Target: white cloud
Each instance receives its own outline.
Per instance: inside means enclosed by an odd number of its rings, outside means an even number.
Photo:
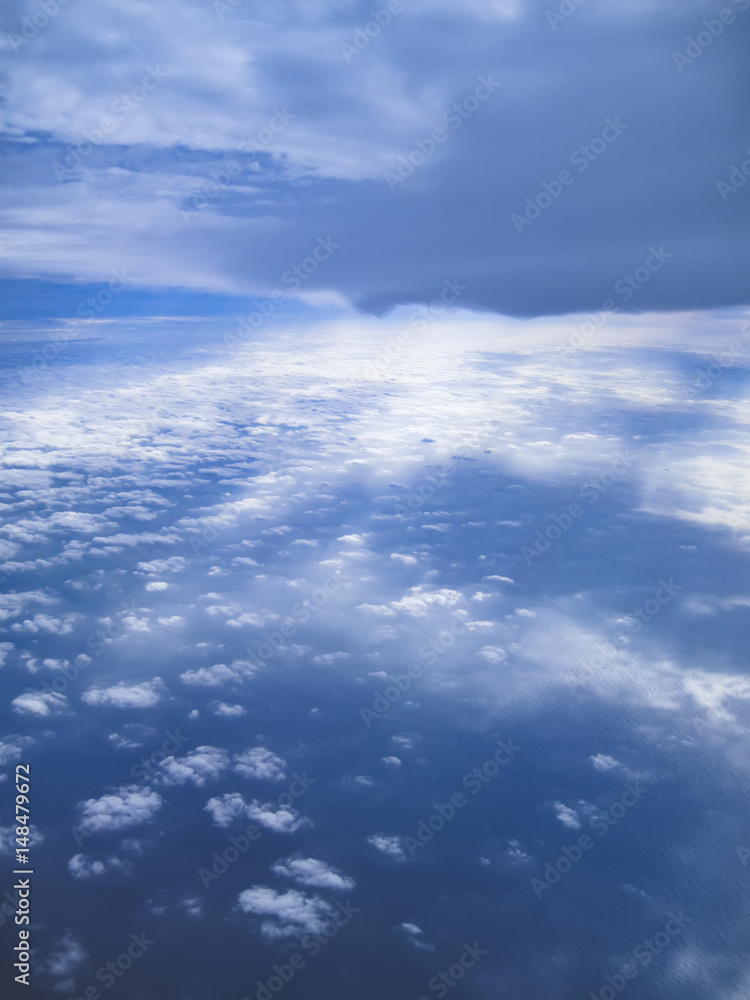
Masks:
[[[479,652],[481,656],[491,664],[499,664],[504,662],[507,658],[507,654],[505,650],[497,646],[486,646],[481,648]]]
[[[151,708],[160,702],[166,690],[160,677],[156,677],[151,680],[134,684],[128,684],[122,681],[108,688],[92,688],[82,693],[81,698],[87,705],[111,707],[122,709],[138,709]]]
[[[214,664],[213,666],[200,668],[183,672],[179,677],[185,685],[198,687],[219,687],[226,684],[238,683],[253,676],[257,669],[247,661],[235,660],[230,666],[223,663]]]
[[[247,805],[242,795],[238,793],[227,793],[221,796],[210,798],[204,808],[208,812],[215,826],[222,828],[228,827],[239,818],[246,815]]]
[[[245,612],[225,622],[226,625],[235,628],[240,628],[245,626],[262,627],[271,622],[278,621],[280,616],[273,612],[265,610],[258,612]]]
[[[16,632],[24,631],[34,634],[44,632],[55,635],[70,635],[74,630],[74,626],[83,616],[71,612],[58,617],[38,612],[33,619],[26,619],[20,623],[14,623],[10,628]]]
[[[433,592],[422,586],[414,586],[400,599],[391,603],[391,607],[398,611],[402,611],[411,616],[418,617],[423,617],[429,614],[433,607],[452,607],[462,601],[462,593],[445,588]]]
[[[29,714],[43,717],[68,712],[68,700],[63,694],[52,692],[28,692],[18,696],[11,703],[15,711],[21,714]]]
[[[228,754],[223,750],[210,746],[200,746],[182,758],[168,757],[160,762],[158,780],[165,785],[182,785],[190,783],[200,787],[204,786],[207,781],[218,779],[226,769],[229,763]]]
[[[246,710],[242,705],[236,704],[230,704],[223,702],[219,702],[214,705],[212,709],[214,714],[220,717],[233,718],[241,716],[246,714]]]
[[[0,855],[10,855],[14,853],[16,848],[16,826],[13,824],[6,826],[0,826]],[[35,825],[31,824],[30,829],[29,842],[29,846],[34,847],[44,842],[44,837]]]
[[[293,889],[280,893],[270,888],[262,886],[254,886],[238,894],[238,902],[243,912],[262,918],[260,927],[262,935],[271,940],[290,937],[301,937],[306,933],[320,933],[330,926],[334,910],[332,906],[318,896],[311,896]]]
[[[151,820],[162,807],[163,799],[158,793],[152,790],[132,785],[120,787],[116,793],[107,794],[97,799],[91,798],[79,804],[81,814],[78,827],[81,832],[98,833],[114,832],[142,824]]]
[[[80,853],[72,856],[67,865],[69,873],[76,879],[88,879],[105,875],[110,872],[116,872],[120,873],[129,871],[132,866],[113,855],[103,859],[94,859],[87,855]]]
[[[366,838],[367,842],[379,851],[398,860],[403,860],[405,857],[405,853],[402,847],[401,838],[397,836],[381,834],[374,834]]]
[[[581,825],[579,814],[573,809],[556,800],[554,806],[557,819],[567,828],[575,830],[579,829]]]
[[[144,562],[138,562],[136,568],[143,573],[150,575],[159,575],[168,572],[178,572],[182,571],[186,568],[187,562],[183,557],[175,556],[165,559],[160,559]]]
[[[244,777],[262,779],[273,781],[280,781],[284,779],[286,762],[267,748],[261,747],[254,747],[234,757],[234,770]]]
[[[245,817],[256,822],[267,829],[280,833],[293,833],[303,827],[311,825],[309,820],[290,807],[283,807],[270,803],[262,803],[255,799],[247,804],[240,793],[227,793],[221,796],[210,798],[205,807],[216,826],[226,828],[239,819]]]
[[[157,591],[163,591],[169,588],[169,584],[163,581],[151,581],[146,584],[145,590],[150,592]]]
[[[290,879],[302,885],[338,891],[351,891],[356,885],[354,879],[344,875],[339,871],[318,859],[301,857],[298,854],[278,861],[271,866],[271,871],[278,876]]]
[[[33,745],[34,741],[31,737],[25,736],[11,735],[0,740],[0,767],[20,759],[24,753],[25,749]]]
[[[596,770],[602,773],[607,773],[613,771],[623,771],[628,770],[620,762],[608,755],[604,754],[597,754],[590,757],[593,765]]]

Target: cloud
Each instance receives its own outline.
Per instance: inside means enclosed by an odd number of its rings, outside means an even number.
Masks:
[[[87,705],[110,707],[121,709],[141,709],[153,707],[161,701],[166,689],[160,677],[156,677],[151,680],[134,684],[129,684],[123,681],[107,688],[92,688],[82,693],[81,698]]]
[[[373,834],[367,838],[367,843],[374,847],[378,851],[398,860],[403,860],[406,856],[401,843],[401,839],[399,836],[380,834]]]
[[[633,298],[631,309],[706,308],[744,303],[747,241],[715,187],[745,156],[745,117],[733,97],[748,28],[741,13],[718,45],[680,73],[670,49],[703,28],[694,3],[609,5],[574,12],[575,21],[553,31],[541,1],[475,0],[463,5],[412,3],[406,16],[414,35],[431,39],[418,57],[404,49],[399,27],[385,29],[360,52],[351,43],[369,15],[359,4],[316,5],[302,23],[296,6],[245,4],[222,21],[210,4],[192,7],[189,19],[172,3],[147,10],[135,24],[118,4],[102,4],[94,18],[69,6],[43,30],[58,57],[51,62],[38,39],[22,40],[23,52],[8,59],[7,180],[12,196],[4,221],[12,236],[5,254],[13,276],[110,278],[110,269],[126,266],[142,285],[266,294],[322,235],[344,246],[307,279],[303,289],[383,313],[398,304],[434,300],[445,277],[463,282],[462,305],[504,314],[559,314],[598,308],[619,278],[641,265],[651,243],[664,243],[674,255],[669,273],[655,275]],[[124,117],[113,112],[119,96],[139,86],[149,64],[162,81]],[[86,45],[92,34],[110,39],[110,58],[103,63]],[[40,252],[41,246],[67,247],[76,232],[77,256]],[[245,218],[261,205],[264,225],[248,227]],[[84,135],[98,133],[102,141],[87,149]],[[103,217],[121,234],[114,247]],[[191,56],[199,39],[203,56],[199,68]],[[293,233],[283,224],[290,210],[297,221]],[[439,212],[444,223],[437,234],[429,223]],[[654,141],[658,143],[661,168],[653,170]],[[519,231],[514,215],[530,224]]]
[[[229,757],[225,751],[211,746],[200,746],[182,758],[168,757],[160,762],[158,778],[159,782],[165,785],[184,785],[189,783],[202,788],[207,781],[219,779],[229,765]]]
[[[301,885],[338,891],[351,891],[356,885],[354,879],[344,875],[338,870],[317,859],[295,855],[279,860],[271,866],[271,871],[276,875],[295,881]]]
[[[104,795],[97,799],[91,798],[79,804],[80,816],[78,827],[81,832],[94,833],[102,833],[115,832],[139,825],[150,821],[162,807],[163,799],[158,793],[152,790],[132,785],[121,787],[114,793]]]
[[[423,617],[430,613],[431,609],[435,607],[452,607],[462,601],[462,593],[446,588],[435,591],[430,590],[424,586],[420,585],[411,588],[400,600],[392,602],[391,607],[397,611],[402,611],[411,616],[418,617]]]
[[[242,716],[246,714],[246,710],[242,705],[236,704],[230,704],[223,702],[218,702],[212,706],[213,714],[221,717],[230,718],[234,718]]]
[[[227,684],[239,683],[253,676],[257,669],[245,660],[234,660],[230,666],[223,663],[214,664],[213,666],[200,668],[183,672],[180,677],[184,684],[196,687],[220,687]]]
[[[228,793],[209,799],[205,807],[215,826],[226,828],[241,818],[247,818],[258,823],[265,828],[278,833],[293,833],[302,828],[311,825],[310,821],[291,808],[253,800],[247,804],[240,793]]]
[[[15,711],[21,714],[28,714],[43,717],[65,713],[68,709],[68,702],[66,697],[60,693],[50,692],[30,692],[17,696],[11,703]]]
[[[615,759],[608,755],[604,754],[597,754],[590,757],[595,770],[601,773],[608,773],[614,771],[625,771],[628,769]]]
[[[68,930],[56,941],[44,964],[45,970],[48,974],[57,978],[69,976],[89,956],[82,945],[74,938],[72,931]]]
[[[11,735],[0,740],[0,767],[4,766],[17,760],[20,760],[26,749],[34,745],[34,741],[31,737],[25,736]]]
[[[238,902],[243,912],[261,918],[260,928],[262,935],[271,940],[292,937],[302,937],[305,933],[318,934],[326,930],[331,924],[334,911],[332,906],[318,896],[311,896],[293,889],[280,893],[270,888],[262,886],[254,886],[238,894]]]
[[[5,826],[0,826],[0,855],[12,855],[17,847],[16,840],[16,824]],[[32,823],[30,827],[29,846],[34,847],[44,843],[44,837],[37,827]]]
[[[573,809],[558,801],[553,804],[557,818],[566,828],[575,830],[580,829],[581,825],[580,818],[577,812]]]
[[[282,781],[285,777],[286,762],[281,758],[266,748],[262,747],[254,747],[234,757],[234,770],[245,777],[275,781]]]
[[[67,866],[70,874],[76,879],[83,880],[102,876],[110,872],[123,873],[131,870],[131,866],[114,855],[103,859],[94,859],[87,855],[80,853],[70,858]]]

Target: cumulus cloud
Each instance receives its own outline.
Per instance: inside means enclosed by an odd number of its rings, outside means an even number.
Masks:
[[[15,823],[7,826],[0,826],[0,855],[10,855],[14,853],[16,848],[16,828]],[[29,846],[34,847],[44,842],[44,836],[33,823],[30,825]]]
[[[294,855],[287,858],[279,860],[271,866],[271,871],[276,875],[295,881],[301,885],[338,891],[349,891],[357,885],[354,879],[344,875],[338,870],[318,859],[310,858],[305,858],[300,855]]]
[[[271,622],[279,620],[279,615],[267,610],[257,612],[245,612],[233,618],[229,619],[224,623],[231,628],[241,628],[247,626],[251,626],[257,628],[262,627]]]
[[[270,940],[293,937],[301,937],[306,933],[320,933],[330,927],[334,911],[333,907],[321,898],[292,889],[282,892],[263,886],[254,886],[238,894],[238,902],[243,912],[261,918],[260,927],[262,935]]]
[[[367,838],[367,843],[382,853],[397,860],[403,860],[406,856],[402,846],[401,838],[396,835],[374,834]]]
[[[276,781],[284,780],[286,762],[280,757],[264,747],[254,747],[234,757],[234,770],[245,777]]]
[[[34,744],[34,740],[30,737],[26,736],[11,735],[0,740],[0,767],[20,759],[26,749]]]
[[[210,666],[186,671],[179,675],[185,685],[197,687],[220,687],[224,685],[239,683],[253,676],[257,668],[248,662],[241,660],[234,660],[231,665],[220,663]]]
[[[120,787],[115,793],[106,794],[97,799],[91,798],[79,804],[80,816],[78,827],[81,832],[96,833],[114,832],[130,828],[150,821],[162,807],[163,799],[157,792],[134,785]]]
[[[75,878],[84,880],[102,876],[110,872],[123,873],[131,870],[131,866],[115,856],[111,856],[101,859],[95,859],[80,852],[69,859],[67,867],[70,874]]]
[[[579,829],[581,825],[579,814],[573,809],[563,804],[562,802],[556,801],[554,807],[557,819],[567,828],[575,830]]]
[[[608,773],[614,771],[626,771],[627,768],[611,756],[604,754],[591,755],[590,759],[595,769],[601,773]]]
[[[28,714],[43,717],[65,713],[68,709],[68,701],[65,695],[54,692],[27,692],[16,697],[11,703],[15,711],[21,714]]]
[[[224,828],[245,817],[272,831],[279,833],[293,833],[303,827],[311,825],[309,820],[290,807],[286,807],[271,803],[262,803],[255,799],[248,803],[240,793],[227,793],[221,796],[213,797],[206,804],[205,809],[211,817],[214,825]]]
[[[221,717],[230,718],[234,718],[242,716],[246,714],[246,710],[241,704],[231,704],[224,702],[217,702],[212,707],[213,714]]]
[[[423,617],[429,614],[432,609],[438,607],[453,607],[463,600],[461,592],[445,588],[438,590],[430,590],[422,585],[413,587],[399,600],[392,602],[391,607],[397,611],[401,611],[413,617]]]
[[[151,708],[160,702],[165,692],[165,688],[161,678],[156,677],[151,680],[134,684],[129,684],[123,681],[106,688],[92,688],[82,693],[81,698],[87,705],[110,707],[121,709],[136,709]]]
[[[209,781],[218,779],[224,772],[229,764],[229,757],[225,751],[211,746],[199,746],[196,750],[189,752],[186,756],[179,758],[171,756],[161,761],[159,765],[158,782],[167,785],[183,785],[189,783],[201,787]]]

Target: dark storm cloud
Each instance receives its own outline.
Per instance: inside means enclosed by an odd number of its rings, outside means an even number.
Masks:
[[[379,26],[366,4],[314,4],[304,7],[241,4],[219,11],[209,5],[169,4],[149,11],[142,25],[110,6],[65,9],[9,60],[9,177],[18,195],[6,218],[15,238],[6,276],[101,281],[116,267],[127,267],[136,287],[176,287],[247,295],[279,288],[289,296],[325,288],[377,314],[398,303],[433,299],[447,277],[467,285],[460,305],[522,316],[598,309],[609,298],[626,310],[707,308],[747,302],[747,110],[741,98],[748,76],[742,60],[750,32],[750,4],[737,0],[724,3],[555,4],[478,1],[459,10],[440,2],[413,2]],[[339,244],[328,260],[308,263],[319,238]],[[655,251],[670,263],[656,272],[645,264]],[[136,89],[149,66],[151,91]]]

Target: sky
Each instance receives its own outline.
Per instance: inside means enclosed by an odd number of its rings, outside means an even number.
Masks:
[[[750,993],[748,942],[750,686],[746,657],[750,609],[748,188],[747,51],[750,3],[474,0],[144,2],[35,0],[4,4],[0,312],[0,976],[8,996],[72,1000],[434,1000],[745,1000]],[[19,924],[15,819],[20,765],[30,767],[30,919]],[[28,986],[13,948],[29,931]]]

